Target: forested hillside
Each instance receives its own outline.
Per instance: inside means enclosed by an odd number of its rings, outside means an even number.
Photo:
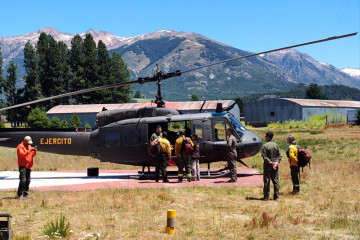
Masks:
[[[60,41],[58,42],[50,35],[41,33],[35,48],[30,42],[26,43],[24,50],[24,60],[25,76],[23,76],[24,86],[20,88],[17,84],[18,76],[18,65],[11,61],[5,72],[0,72],[0,93],[7,98],[0,101],[3,106],[11,106],[17,104],[36,100],[61,94],[100,86],[129,81],[130,74],[126,67],[126,65],[119,54],[114,53],[110,56],[105,45],[101,40],[96,44],[91,34],[87,34],[84,39],[77,35],[71,40],[71,49],[69,50],[64,42]],[[129,86],[104,90],[48,101],[31,107],[39,106],[46,110],[55,105],[62,104],[91,104],[100,103],[129,102],[131,90]],[[13,109],[6,112],[9,121],[16,122],[24,122],[29,112],[28,108]],[[0,69],[2,69],[2,59],[0,54]]]

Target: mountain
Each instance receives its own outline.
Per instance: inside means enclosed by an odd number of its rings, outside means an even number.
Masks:
[[[341,70],[343,72],[349,75],[354,78],[359,80],[360,82],[360,69],[353,69],[349,68],[345,68]]]
[[[352,78],[353,76],[341,71],[333,66],[329,64],[323,63],[318,62],[312,58],[308,55],[300,52],[293,49],[282,50],[282,51],[266,54],[262,57],[272,62],[273,62],[279,66],[289,74],[290,74],[292,79],[300,83],[307,83],[305,84],[315,83],[319,85],[330,85],[334,84],[339,85],[343,85],[360,88],[360,81],[356,81]]]
[[[292,89],[299,83],[316,83],[320,85],[339,84],[360,88],[360,81],[330,65],[321,64],[305,54],[295,50],[283,51],[226,63],[183,74],[182,76],[164,81],[161,89],[165,100],[186,100],[193,94],[197,94],[200,100],[209,99],[231,98],[258,93],[285,91]],[[184,71],[208,64],[247,55],[251,53],[221,43],[196,33],[180,32],[163,30],[133,37],[120,37],[108,32],[89,30],[79,35],[83,37],[89,32],[97,43],[101,39],[106,45],[109,51],[119,53],[127,64],[133,78],[150,76],[154,75],[157,63],[164,73],[180,70]],[[28,40],[35,45],[41,32],[44,32],[53,36],[55,40],[64,42],[70,47],[71,40],[76,34],[62,33],[53,28],[49,27],[38,31],[15,37],[0,37],[0,44],[5,67],[11,59],[16,62],[21,70],[23,63],[23,48]],[[138,90],[147,98],[154,98],[157,91],[156,84],[134,85],[134,92]],[[24,75],[23,69],[19,75]]]

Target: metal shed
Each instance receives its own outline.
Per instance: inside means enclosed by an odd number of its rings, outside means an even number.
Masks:
[[[80,127],[84,127],[86,123],[89,123],[91,127],[94,127],[95,125],[96,114],[104,108],[108,110],[121,109],[135,109],[145,107],[156,107],[156,104],[149,102],[139,102],[137,103],[111,104],[98,104],[76,105],[59,105],[52,108],[47,112],[47,116],[51,119],[55,116],[61,120],[65,118],[68,121],[74,113],[77,113],[79,117],[82,124]],[[174,109],[178,110],[181,114],[195,113],[199,112],[201,108],[203,112],[214,112],[216,108],[217,103],[222,103],[223,107],[228,107],[235,103],[233,100],[218,100],[214,101],[201,101],[179,102],[165,102],[165,107]],[[239,108],[236,103],[230,112],[240,121],[240,112]]]
[[[282,122],[291,120],[302,121],[308,121],[313,115],[341,114],[346,117],[348,110],[360,109],[360,101],[349,101],[329,100],[307,99],[278,98],[268,98],[248,104],[245,109],[245,123],[256,126],[264,126],[272,122]]]

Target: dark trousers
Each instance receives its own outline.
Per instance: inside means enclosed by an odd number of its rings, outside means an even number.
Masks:
[[[299,176],[300,168],[297,166],[290,166],[291,172],[292,181],[293,185],[293,192],[295,193],[299,193],[300,189],[300,185]]]
[[[160,177],[160,173],[161,173],[163,181],[167,181],[167,170],[166,170],[168,163],[168,158],[167,154],[163,153],[160,153],[156,161],[155,170],[155,180],[158,181]]]
[[[184,166],[186,171],[186,176],[188,180],[191,180],[192,176],[191,173],[191,169],[190,156],[184,156],[180,158],[177,158],[178,174],[178,179],[181,180],[183,179],[183,174]]]
[[[19,166],[19,185],[17,194],[19,197],[23,195],[23,196],[27,196],[29,193],[29,189],[31,173],[31,169],[26,168],[21,166]]]
[[[227,156],[227,161],[231,176],[231,180],[236,181],[237,181],[237,173],[236,162],[236,158],[234,154],[233,153],[229,153]]]
[[[276,170],[274,170],[272,165],[267,163],[264,163],[263,168],[263,179],[264,185],[263,190],[264,198],[267,199],[269,198],[270,192],[270,180],[271,180],[274,186],[274,199],[278,198],[279,196],[279,187],[280,189],[279,182],[278,166]]]

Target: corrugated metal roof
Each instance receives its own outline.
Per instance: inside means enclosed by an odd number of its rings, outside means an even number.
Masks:
[[[149,102],[142,103],[135,103],[113,104],[104,104],[70,105],[59,105],[52,108],[46,114],[70,113],[91,113],[103,111],[102,110],[104,106],[107,110],[122,109],[135,109],[145,107],[156,107],[156,104]],[[204,102],[205,101],[193,101],[191,102],[165,102],[165,107],[183,111],[187,111],[198,110],[200,109]],[[218,100],[216,101],[206,101],[203,108],[205,110],[216,109],[217,103],[222,103],[223,107],[228,107],[234,100]]]
[[[285,98],[281,98],[292,102],[294,102],[302,106],[319,107],[343,107],[356,108],[360,108],[360,101],[347,101],[333,100],[329,100],[309,99],[301,99]]]

